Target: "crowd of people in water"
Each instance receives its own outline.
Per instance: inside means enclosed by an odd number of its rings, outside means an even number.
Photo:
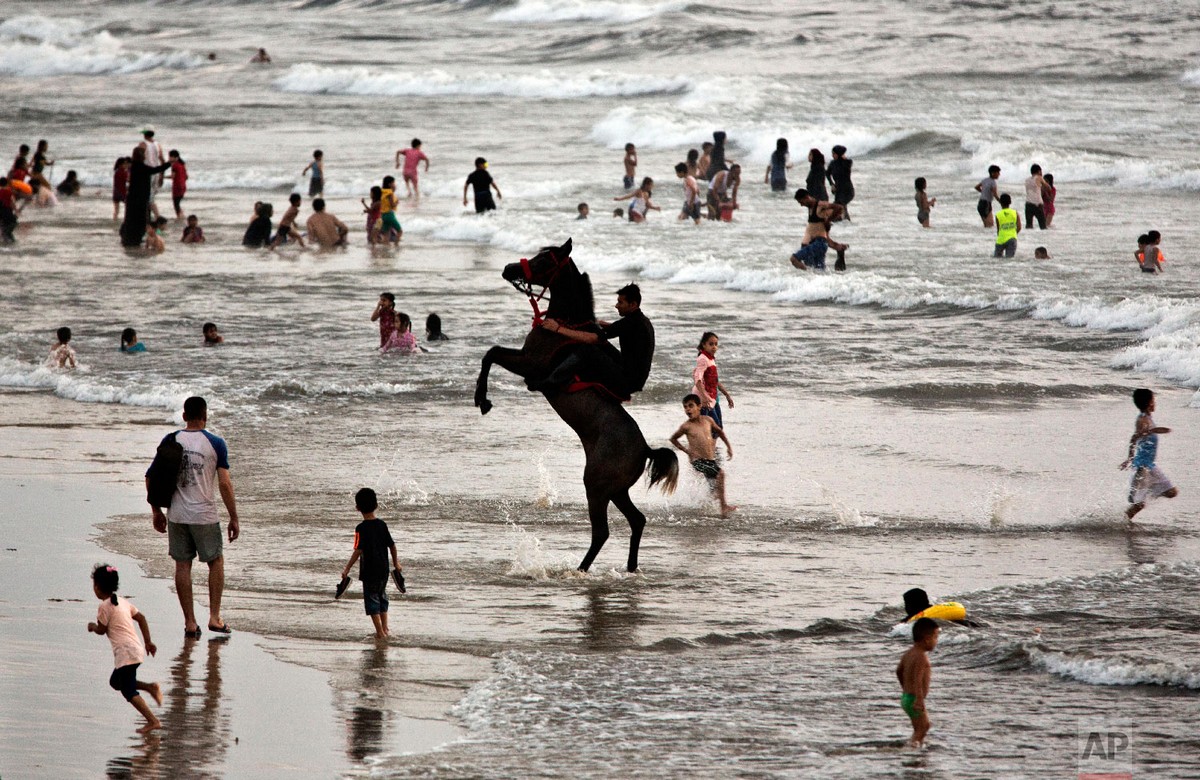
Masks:
[[[127,249],[155,253],[166,251],[169,220],[160,212],[159,197],[169,179],[174,220],[185,223],[178,242],[195,245],[207,241],[197,214],[186,214],[183,206],[188,190],[189,169],[179,150],[164,150],[153,126],[146,126],[130,155],[116,159],[112,173],[113,220],[121,219],[120,240]],[[847,147],[834,145],[827,160],[823,150],[811,147],[806,156],[808,167],[803,187],[793,192],[807,219],[800,247],[789,259],[797,270],[825,271],[828,250],[836,251],[835,271],[845,270],[848,245],[834,240],[830,233],[836,223],[850,220],[849,206],[856,194]],[[324,152],[318,148],[300,174],[308,179],[311,214],[301,223],[302,196],[296,191],[277,224],[273,203],[256,201],[241,242],[245,247],[275,249],[287,244],[328,250],[346,247],[352,230],[329,210],[324,195],[326,176]],[[719,130],[673,167],[682,194],[679,221],[733,221],[743,189],[742,166],[727,156],[727,133]],[[1014,258],[1020,233],[1036,225],[1040,231],[1053,226],[1058,192],[1053,176],[1034,163],[1024,183],[1024,220],[1013,206],[1013,197],[999,188],[1000,166],[990,165],[986,177],[973,187],[978,194],[977,211],[984,227],[994,231],[993,257]],[[13,242],[20,215],[27,206],[52,207],[62,198],[76,198],[83,188],[76,171],[70,170],[56,186],[51,183],[54,161],[50,158],[49,142],[42,139],[30,156],[30,147],[22,143],[6,177],[0,177],[0,242]],[[369,247],[397,247],[404,234],[398,215],[399,197],[396,176],[386,174],[361,202],[365,235]],[[624,193],[612,199],[628,206],[613,208],[612,216],[643,224],[651,211],[663,211],[654,201],[655,180],[647,175],[639,180],[636,144],[627,143],[622,161]],[[495,210],[503,195],[484,157],[478,157],[464,182],[462,202],[480,214]],[[408,147],[396,150],[395,168],[402,171],[406,199],[420,200],[420,173],[429,171],[430,161],[419,138],[413,138]],[[762,181],[773,192],[787,192],[792,165],[787,138],[778,138]],[[1165,261],[1157,230],[1140,237],[1135,255],[1142,273],[1162,273]],[[917,223],[930,229],[931,214],[939,199],[929,195],[925,176],[914,179]],[[585,201],[576,205],[577,219],[590,219],[591,207]],[[1033,258],[1048,259],[1046,247],[1037,246]]]

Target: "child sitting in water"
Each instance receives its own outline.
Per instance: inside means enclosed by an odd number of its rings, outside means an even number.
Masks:
[[[408,315],[402,312],[395,313],[396,325],[389,338],[382,348],[383,352],[399,352],[405,354],[410,354],[420,352],[420,348],[416,343],[415,337],[412,332],[412,323]]]
[[[364,488],[355,493],[355,506],[364,519],[355,527],[354,552],[342,572],[342,580],[346,581],[355,562],[359,562],[359,578],[362,583],[365,613],[371,618],[378,640],[389,636],[388,622],[388,602],[386,590],[389,573],[388,560],[389,552],[395,573],[401,572],[396,547],[385,522],[375,516],[378,506],[376,492],[369,488]],[[398,584],[404,583],[401,577]]]
[[[395,331],[395,295],[389,292],[382,292],[371,317],[372,322],[378,321],[380,334],[380,349],[385,348]]]
[[[449,340],[449,337],[442,332],[442,323],[439,315],[435,313],[431,313],[427,316],[426,325],[426,341],[433,341]]]
[[[102,602],[98,610],[96,622],[88,622],[87,630],[98,635],[107,635],[113,649],[115,668],[109,680],[110,686],[121,693],[147,721],[137,732],[143,734],[161,728],[162,724],[152,712],[140,692],[147,691],[161,707],[163,698],[159,684],[137,681],[137,671],[147,652],[154,657],[157,649],[152,640],[146,617],[126,599],[115,595],[119,585],[119,574],[115,568],[100,563],[92,572],[93,592]],[[135,622],[139,628],[144,642],[144,650],[134,630]]]
[[[577,205],[578,217],[575,219],[580,220],[584,220],[588,219],[589,211],[589,204],[582,202]]]
[[[1049,252],[1045,246],[1040,246],[1034,249],[1034,259],[1041,260],[1045,260],[1052,259]]]
[[[917,207],[917,218],[922,227],[928,228],[931,227],[929,220],[930,215],[930,211],[936,203],[937,198],[929,198],[926,193],[926,179],[922,177],[915,178],[915,199]]]
[[[162,232],[168,223],[167,217],[159,216],[148,227],[146,235],[145,249],[152,254],[162,253],[165,249],[165,244],[162,238]]]
[[[132,328],[125,328],[122,332],[121,336],[120,351],[127,353],[137,353],[146,352],[146,348],[144,344],[138,340],[136,330]]]
[[[69,345],[72,335],[71,328],[63,326],[56,330],[57,341],[51,349],[49,356],[46,362],[48,366],[60,368],[76,368],[76,353]]]
[[[908,744],[911,747],[921,747],[931,725],[926,709],[925,700],[928,694],[931,680],[931,665],[927,654],[937,646],[940,630],[936,622],[929,618],[920,618],[913,625],[913,645],[902,657],[895,671],[902,688],[901,706],[912,722],[913,734]]]
[[[1139,411],[1135,424],[1135,431],[1130,440],[1129,457],[1119,465],[1122,470],[1133,466],[1135,471],[1131,481],[1129,496],[1130,505],[1125,514],[1130,520],[1143,509],[1148,499],[1160,497],[1175,498],[1179,492],[1167,476],[1156,464],[1158,435],[1170,433],[1171,428],[1155,426],[1152,417],[1156,405],[1154,393],[1148,389],[1141,388],[1134,391],[1133,400]]]
[[[210,321],[203,324],[202,329],[205,346],[212,346],[222,344],[224,340],[223,336],[219,333],[216,325]]]
[[[683,408],[688,419],[675,433],[670,440],[673,446],[687,454],[693,468],[707,479],[720,507],[722,517],[726,517],[738,508],[726,503],[725,486],[725,474],[716,461],[716,438],[726,443],[729,460],[733,458],[732,446],[722,429],[710,417],[701,415],[701,400],[696,394],[689,394],[683,398]],[[688,445],[685,449],[679,442],[680,436],[686,436]]]
[[[187,244],[204,243],[206,240],[202,229],[198,223],[198,219],[196,215],[188,215],[186,225],[182,233],[181,242]]]
[[[80,191],[81,185],[78,179],[77,171],[73,170],[69,170],[65,178],[56,188],[59,195],[66,197],[77,196]]]

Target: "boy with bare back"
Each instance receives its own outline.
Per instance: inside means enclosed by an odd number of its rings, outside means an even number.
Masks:
[[[911,747],[921,747],[931,725],[926,709],[925,700],[928,694],[931,680],[931,665],[927,654],[937,646],[940,630],[936,622],[929,618],[920,618],[913,625],[913,645],[902,657],[895,672],[902,687],[901,707],[910,718],[913,726],[913,736],[907,744]]]
[[[625,155],[623,160],[624,170],[623,185],[625,190],[629,190],[634,187],[636,174],[637,160],[636,146],[632,143],[625,144]]]
[[[726,444],[729,460],[733,458],[732,446],[724,432],[710,417],[701,415],[701,400],[696,394],[689,394],[683,398],[683,408],[688,419],[675,433],[670,440],[673,446],[687,454],[693,468],[707,479],[720,505],[722,517],[726,517],[738,508],[726,503],[725,486],[725,474],[716,461],[716,439],[720,439]],[[683,447],[679,441],[681,436],[687,436],[687,448]]]

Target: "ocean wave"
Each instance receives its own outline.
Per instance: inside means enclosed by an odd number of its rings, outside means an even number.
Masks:
[[[1123,189],[1143,189],[1200,191],[1200,169],[1178,160],[1141,158],[1079,149],[1064,149],[1020,139],[999,140],[963,137],[961,148],[971,157],[961,165],[964,171],[976,174],[993,164],[1002,167],[1001,184],[1018,186],[1033,162],[1040,164],[1043,170],[1054,175],[1057,182],[1109,182]]]
[[[176,410],[182,408],[183,401],[189,396],[194,394],[191,389],[174,383],[148,386],[144,384],[124,385],[110,384],[95,378],[82,369],[70,371],[26,364],[10,358],[0,358],[0,386],[23,388],[37,388],[51,390],[55,395],[65,399],[88,403],[122,404],[132,406]]]
[[[905,129],[882,130],[852,125],[791,125],[742,122],[727,123],[682,112],[642,107],[619,107],[611,111],[592,127],[589,138],[614,150],[621,149],[629,142],[651,149],[671,149],[700,146],[702,142],[711,140],[714,129],[727,132],[729,146],[744,154],[730,153],[735,158],[744,157],[750,161],[765,165],[775,149],[777,138],[787,137],[791,142],[795,157],[804,153],[800,150],[810,147],[827,148],[840,143],[854,150],[857,156],[885,149],[922,131]],[[693,90],[683,102],[701,100],[707,105],[723,101],[724,90],[710,90],[706,86],[704,90]]]
[[[1181,81],[1186,85],[1200,87],[1200,68],[1193,68],[1185,72],[1181,77]]]
[[[617,2],[613,0],[520,0],[517,4],[509,8],[496,12],[490,17],[493,21],[522,24],[570,22],[599,22],[619,24],[640,21],[669,13],[686,10],[691,3],[682,1],[642,4],[634,2]]]
[[[1029,655],[1032,665],[1054,674],[1092,685],[1119,686],[1146,685],[1200,689],[1200,669],[1173,662],[1153,659],[1123,657],[1103,658],[1031,649]]]
[[[288,72],[272,83],[280,91],[314,94],[404,96],[505,96],[535,99],[560,99],[681,94],[693,88],[693,82],[685,77],[659,77],[595,71],[587,75],[558,75],[548,70],[531,73],[514,73],[464,77],[437,70],[422,72],[385,72],[362,67],[334,67],[311,64],[291,66]]]
[[[87,23],[72,19],[50,19],[38,16],[12,18],[0,24],[0,74],[28,77],[42,77],[62,75],[121,75],[157,69],[187,69],[201,66],[205,60],[189,52],[137,52],[126,49],[121,41],[106,31],[90,33]]]

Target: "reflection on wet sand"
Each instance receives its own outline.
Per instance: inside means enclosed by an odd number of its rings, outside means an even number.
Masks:
[[[350,707],[347,736],[347,754],[353,762],[362,762],[366,757],[383,753],[385,726],[385,710],[376,703],[380,700],[374,692],[381,692],[387,681],[387,643],[379,642],[373,648],[363,652],[360,689],[366,697],[365,701],[357,702]]]
[[[646,620],[640,608],[638,592],[622,589],[618,590],[605,586],[590,588],[587,592],[587,609],[581,612],[581,636],[590,649],[607,649],[632,647],[638,644],[637,630]]]
[[[164,730],[149,735],[136,747],[133,755],[109,760],[106,774],[110,778],[218,778],[224,776],[223,767],[230,741],[229,715],[221,705],[221,678],[220,653],[226,642],[225,638],[207,641],[203,679],[193,680],[192,670],[196,648],[201,642],[195,639],[186,639],[171,668],[169,683],[164,686],[166,709],[159,713]]]

